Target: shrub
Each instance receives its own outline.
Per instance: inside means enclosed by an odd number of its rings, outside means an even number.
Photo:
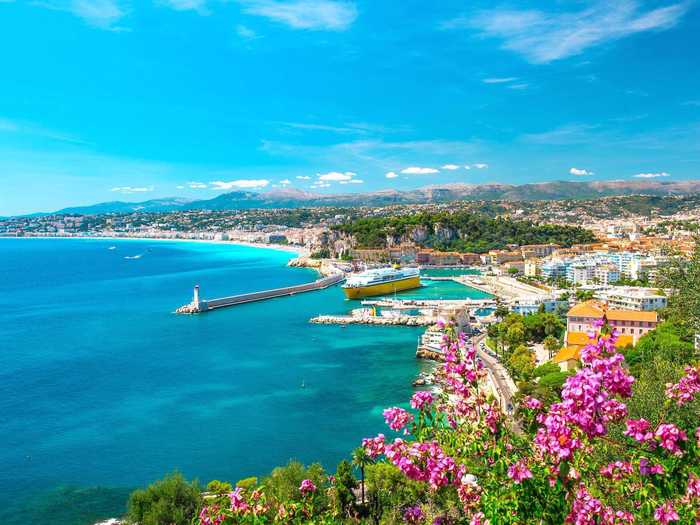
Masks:
[[[188,483],[181,474],[176,472],[150,485],[145,489],[136,491],[131,494],[128,505],[128,518],[131,522],[141,525],[189,525],[195,517],[202,502],[200,487],[196,481]]]

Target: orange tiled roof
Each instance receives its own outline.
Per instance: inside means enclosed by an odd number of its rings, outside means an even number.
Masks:
[[[601,318],[605,312],[609,320],[622,321],[635,321],[658,322],[658,314],[654,311],[644,311],[624,310],[606,309],[604,305],[598,301],[594,300],[589,300],[578,304],[571,308],[567,314],[568,317],[586,317]]]
[[[572,360],[580,360],[580,349],[575,346],[568,346],[561,349],[556,355],[553,359],[553,363],[558,363],[567,361]]]
[[[582,347],[588,344],[590,340],[587,333],[583,332],[567,332],[566,341],[568,346]],[[616,348],[623,348],[632,344],[633,344],[634,340],[633,336],[628,334],[620,334],[616,342]]]

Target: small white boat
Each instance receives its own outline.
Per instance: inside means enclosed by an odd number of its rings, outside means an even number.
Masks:
[[[116,246],[111,246],[107,249],[112,250],[116,250]]]

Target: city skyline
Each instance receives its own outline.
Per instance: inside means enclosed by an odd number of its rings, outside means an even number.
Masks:
[[[137,201],[174,196],[203,200],[234,189],[265,190],[282,187],[331,193],[417,188],[432,184],[501,182],[521,184],[558,180],[674,180],[698,178],[700,131],[700,69],[694,47],[700,19],[693,2],[633,2],[510,3],[508,7],[449,1],[427,8],[419,2],[370,3],[329,0],[250,0],[228,1],[176,0],[130,3],[113,0],[21,2],[0,1],[3,45],[12,51],[2,58],[8,81],[0,87],[0,171],[3,175],[0,216],[113,200]]]

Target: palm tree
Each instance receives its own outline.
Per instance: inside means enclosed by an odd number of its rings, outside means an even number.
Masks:
[[[365,502],[365,467],[374,463],[375,461],[367,452],[364,447],[358,447],[353,451],[352,458],[352,464],[360,469],[361,477],[361,496],[362,506]]]

